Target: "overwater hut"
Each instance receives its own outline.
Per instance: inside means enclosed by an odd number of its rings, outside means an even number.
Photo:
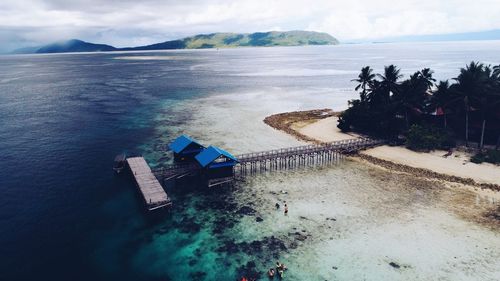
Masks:
[[[181,135],[170,144],[169,147],[174,153],[174,160],[180,162],[194,161],[195,156],[197,155],[205,149],[205,147],[189,137],[185,135]]]
[[[205,177],[209,180],[227,178],[233,176],[233,167],[239,162],[233,155],[226,151],[220,148],[214,146],[210,146],[195,156],[196,160],[201,167],[204,171]]]

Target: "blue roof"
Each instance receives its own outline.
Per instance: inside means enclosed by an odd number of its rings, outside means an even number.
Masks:
[[[181,135],[176,139],[169,145],[169,148],[176,153],[180,153],[182,151],[192,143],[194,143],[198,145],[203,147],[203,146],[194,140],[189,137],[185,135]]]
[[[224,156],[232,160],[237,162],[238,161],[233,155],[226,151],[220,148],[214,146],[210,146],[195,156],[195,158],[202,167],[205,167],[221,156]]]

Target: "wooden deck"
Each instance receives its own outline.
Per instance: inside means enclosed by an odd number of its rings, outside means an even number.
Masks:
[[[154,175],[149,166],[143,157],[133,157],[131,158],[127,158],[127,162],[132,174],[141,193],[146,205],[148,210],[150,211],[171,205],[172,203],[167,194],[157,179]]]

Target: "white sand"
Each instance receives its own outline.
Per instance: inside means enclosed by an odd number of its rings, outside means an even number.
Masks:
[[[380,146],[375,148],[364,151],[362,153],[381,159],[417,168],[423,168],[431,170],[435,172],[465,178],[470,178],[479,183],[487,183],[500,184],[500,166],[487,163],[477,164],[467,161],[471,156],[461,152],[455,152],[447,158],[442,156],[447,152],[439,150],[428,153],[420,153],[401,147]],[[300,133],[315,139],[326,142],[356,138],[356,134],[348,134],[342,133],[337,127],[337,117],[329,117],[310,124],[297,129]]]
[[[406,165],[413,167],[429,169],[436,172],[466,178],[471,178],[480,183],[487,183],[500,184],[500,166],[487,163],[477,164],[468,161],[470,155],[460,152],[456,152],[446,158],[442,156],[447,152],[439,150],[428,153],[421,153],[409,150],[403,147],[380,146],[363,152],[362,153],[385,160]]]
[[[302,134],[323,142],[329,142],[348,139],[353,139],[359,137],[358,135],[354,134],[350,134],[342,133],[337,127],[337,117],[329,117],[302,127],[303,128],[297,128],[298,132]]]

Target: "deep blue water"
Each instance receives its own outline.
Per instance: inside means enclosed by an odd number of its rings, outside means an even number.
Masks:
[[[324,88],[340,97],[332,107],[342,107],[346,100],[354,95],[350,81],[366,63],[378,68],[389,63],[399,64],[407,72],[428,66],[435,69],[438,78],[451,77],[457,73],[459,67],[474,59],[492,63],[499,61],[498,43],[454,44],[442,45],[372,45],[305,48],[274,48],[229,50],[179,51],[153,53],[36,55],[30,56],[4,56],[0,58],[0,280],[170,280],[203,280],[203,276],[177,277],[175,268],[184,266],[188,261],[176,256],[176,251],[192,251],[189,238],[204,241],[216,240],[210,231],[213,225],[195,220],[196,212],[207,206],[218,206],[231,194],[211,195],[205,192],[179,191],[170,192],[176,202],[176,212],[158,218],[145,215],[141,202],[129,178],[124,175],[116,176],[111,169],[113,156],[124,151],[146,153],[151,164],[157,164],[164,155],[147,153],[159,149],[180,131],[189,130],[185,126],[197,111],[198,100],[216,94],[236,94],[253,89],[266,90],[278,88],[285,92],[309,89],[305,94],[274,100],[278,109],[281,102],[303,102],[305,108],[331,106],[320,99],[309,100],[316,90],[324,94]],[[148,241],[163,233],[169,234],[164,242],[165,255],[161,264],[154,264],[160,257],[148,255]],[[168,56],[170,59],[114,59],[122,56]],[[219,253],[216,264],[227,261],[227,268],[238,268],[229,257]],[[187,217],[196,223],[184,233],[179,221]],[[215,253],[192,253],[200,259],[210,260]],[[249,139],[248,148],[259,149],[259,142]],[[239,274],[230,270],[220,281]],[[232,128],[227,128],[229,138],[235,138]],[[223,267],[209,270],[225,272]],[[220,136],[219,143],[229,142]],[[253,124],[261,120],[246,120]],[[158,127],[167,128],[159,133]]]

